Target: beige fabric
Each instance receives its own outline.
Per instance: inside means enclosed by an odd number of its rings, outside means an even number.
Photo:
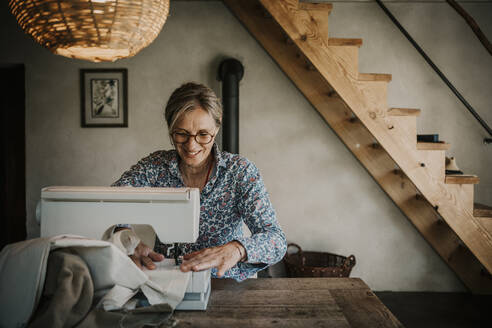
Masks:
[[[125,300],[130,298],[141,289],[149,299],[150,304],[166,303],[175,304],[177,299],[182,299],[191,276],[191,272],[179,274],[175,272],[169,273],[165,270],[159,270],[158,278],[151,277],[145,272],[139,269],[127,255],[111,243],[104,241],[88,239],[78,236],[61,235],[48,238],[39,238],[8,245],[0,253],[0,314],[0,327],[14,327],[25,326],[38,304],[43,290],[46,268],[50,251],[62,248],[69,248],[82,258],[89,268],[92,276],[94,291],[97,295],[106,294],[98,305],[102,309],[116,309],[115,305],[125,304]],[[172,289],[168,281],[173,281]],[[180,278],[175,281],[176,273]],[[106,292],[114,289],[110,294]]]
[[[134,296],[138,293],[138,289],[132,289],[125,287],[116,285],[103,296],[97,306],[98,308],[102,308],[107,311],[111,311],[116,310],[123,308],[134,308],[136,304],[130,302],[133,296]]]
[[[45,282],[43,292],[43,296],[34,316],[30,324],[30,328],[57,327],[72,327],[84,319],[84,318],[91,309],[94,291],[90,272],[88,267],[83,260],[69,249],[62,249],[51,252],[48,262]]]
[[[12,244],[5,246],[0,254],[0,327],[21,327],[27,325],[29,318],[35,309],[41,296],[43,284],[44,284],[47,260],[50,250],[49,246],[50,242],[48,238],[38,238]]]
[[[156,235],[155,231],[151,225],[141,224],[131,224],[132,230],[135,234],[134,235],[129,233],[128,236],[133,236],[130,238],[137,238],[145,244],[151,248],[153,248],[156,240]],[[113,242],[114,235],[119,234],[114,232],[116,226],[112,225],[105,231],[101,239],[107,241]],[[123,248],[128,251],[133,245],[134,239],[132,239],[132,242],[128,242],[122,241]],[[125,230],[121,230],[118,232],[127,231],[132,231],[127,229]],[[134,249],[129,253],[126,254],[132,254]]]
[[[141,241],[132,229],[126,229],[125,230],[121,230],[115,233],[111,233],[108,239],[102,239],[112,243],[126,254],[131,255],[134,253],[135,249]]]
[[[156,269],[152,270],[143,269],[148,276],[150,281],[145,285],[140,287],[148,299],[150,304],[159,304],[164,302],[174,308],[180,303],[183,298],[182,286],[187,286],[191,273],[188,275],[183,274],[175,264],[175,260],[166,259],[161,262],[156,262]],[[113,243],[124,252],[129,255],[133,253],[140,240],[149,247],[153,248],[156,238],[155,231],[152,226],[143,224],[132,224],[131,229],[126,229],[114,232],[116,226],[109,227],[105,232],[102,239]],[[130,300],[133,296],[132,291],[122,287],[111,292],[119,295],[107,295],[103,301],[105,309],[119,308],[124,306],[123,299]],[[118,300],[118,303],[112,304],[113,300]]]
[[[175,259],[164,259],[163,261],[155,263],[157,268],[154,270],[150,270],[144,269],[144,271],[149,277],[149,282],[141,287],[142,291],[148,299],[150,304],[168,303],[173,309],[182,301],[184,294],[181,286],[185,286],[185,291],[191,278],[191,271],[189,274],[183,274],[175,263]]]
[[[30,323],[28,328],[49,327],[53,328],[64,327],[123,327],[127,328],[134,327],[143,327],[149,325],[169,326],[174,323],[169,320],[173,310],[169,305],[162,304],[152,309],[128,311],[108,312],[95,309],[91,310],[94,293],[90,271],[86,263],[73,250],[66,248],[51,252],[48,262],[45,286],[40,304]]]

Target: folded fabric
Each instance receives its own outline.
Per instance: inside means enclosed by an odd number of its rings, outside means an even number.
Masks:
[[[143,327],[149,325],[170,326],[174,323],[170,320],[173,309],[166,304],[162,304],[151,310],[108,312],[99,310],[92,307],[94,291],[90,272],[88,267],[81,257],[68,247],[51,252],[48,261],[45,284],[42,297],[39,305],[29,324],[29,328],[36,328],[49,327],[53,328],[64,327],[123,327],[127,328],[134,327]]]
[[[140,286],[150,304],[155,304],[168,303],[173,309],[180,303],[183,298],[182,288],[188,284],[191,274],[183,274],[175,264],[175,260],[167,259],[157,263],[155,270],[142,269],[149,277],[148,284]],[[127,229],[114,232],[117,226],[110,226],[103,235],[102,240],[109,241],[128,255],[132,254],[140,241],[151,247],[155,244],[156,236],[154,229],[150,225],[138,224],[133,224]],[[130,308],[134,305],[127,302],[138,292],[121,286],[115,286],[109,293],[104,296],[99,305],[108,310],[118,309],[123,307]]]
[[[174,309],[183,300],[184,294],[191,278],[191,272],[184,274],[175,263],[175,259],[164,259],[163,261],[155,263],[157,267],[153,270],[144,269],[144,272],[149,276],[149,282],[141,286],[141,290],[147,298],[150,304],[156,304],[167,303]]]
[[[135,249],[139,244],[141,240],[135,233],[132,229],[127,229],[121,230],[115,233],[112,231],[108,239],[103,238],[103,240],[110,242],[121,250],[128,255],[133,255]]]
[[[88,267],[81,257],[73,253],[70,248],[53,251],[49,256],[46,273],[46,278],[41,299],[34,316],[31,320],[29,327],[33,328],[54,327],[72,327],[83,320],[90,310],[92,305],[94,290],[90,272]]]
[[[140,290],[145,294],[151,305],[169,302],[169,307],[174,308],[177,300],[182,300],[192,273],[168,273],[169,270],[159,270],[161,275],[173,277],[177,274],[180,278],[171,287],[166,283],[173,278],[164,278],[160,280],[139,269],[127,255],[110,242],[88,239],[83,237],[70,235],[62,235],[48,238],[39,238],[8,245],[0,253],[0,327],[25,327],[40,301],[45,281],[49,252],[63,248],[70,248],[72,253],[78,255],[85,263],[90,271],[95,295],[104,295],[98,305],[103,310],[123,308],[133,296]]]
[[[131,225],[125,225],[123,226],[128,227],[132,230],[120,230],[123,231],[132,231],[135,233],[127,236],[135,236],[138,240],[143,242],[146,245],[152,248],[155,245],[156,235],[155,231],[151,225],[141,224],[133,224]],[[101,239],[107,241],[114,242],[114,235],[118,233],[113,232],[118,225],[112,225],[104,232]],[[128,251],[131,250],[131,255],[134,251],[130,248],[137,245],[133,244],[137,241],[131,237],[131,242],[125,242],[123,239],[122,244],[123,248]]]

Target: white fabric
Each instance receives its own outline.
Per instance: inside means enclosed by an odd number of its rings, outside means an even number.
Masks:
[[[149,277],[149,282],[141,287],[142,291],[148,299],[150,304],[168,303],[173,309],[182,301],[184,294],[182,290],[182,286],[185,286],[185,291],[190,279],[191,275],[184,275],[176,265],[174,259],[164,259],[163,261],[156,263],[156,270],[150,270],[144,269],[144,271]]]
[[[125,229],[119,231],[115,233],[111,233],[108,239],[102,238],[110,242],[121,250],[127,255],[131,255],[134,253],[135,249],[141,241],[132,229]]]
[[[174,259],[164,259],[163,261],[155,263],[157,267],[153,270],[143,269],[150,279],[147,284],[140,286],[150,304],[155,304],[168,303],[173,309],[183,300],[182,289],[183,285],[187,286],[190,275],[184,275],[175,264]],[[151,225],[133,224],[130,229],[126,229],[114,232],[116,226],[109,227],[105,232],[102,239],[112,243],[128,255],[132,255],[140,240],[152,249],[155,242],[155,232]],[[129,304],[125,305],[124,299],[130,300],[136,293],[126,288],[120,288],[114,292],[118,295],[106,295],[98,306],[102,305],[107,310],[124,307],[128,308]],[[113,304],[116,299],[117,303]]]
[[[47,238],[39,238],[7,245],[0,254],[0,327],[22,327],[27,325],[30,317],[38,305],[43,289],[48,258],[50,250],[68,247],[76,251],[87,264],[90,269],[96,295],[100,294],[105,290],[109,290],[97,305],[107,310],[113,310],[124,307],[127,302],[140,290],[145,294],[151,305],[163,303],[168,303],[174,308],[182,300],[192,272],[184,273],[173,270],[141,271],[126,254],[110,242],[98,240],[87,239],[83,237],[70,235],[61,235]],[[130,307],[135,303],[130,301]]]
[[[122,286],[116,285],[105,294],[97,306],[103,308],[107,311],[111,311],[123,308],[127,308],[126,306],[134,295],[138,292],[138,289],[132,289]]]
[[[142,241],[143,243],[153,249],[156,239],[156,235],[155,231],[151,225],[143,224],[131,224],[131,230],[126,229],[120,231],[133,231],[138,239]],[[114,232],[116,225],[112,225],[105,231],[101,239],[113,242],[112,241],[113,235],[117,235]],[[132,243],[127,243],[123,245],[125,249],[130,250],[133,245],[136,247],[137,246],[133,244],[133,240]],[[129,255],[133,253],[133,249],[132,251]]]

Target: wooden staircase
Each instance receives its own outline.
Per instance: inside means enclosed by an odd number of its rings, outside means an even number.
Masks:
[[[325,3],[300,3],[296,0],[267,0],[247,1],[223,0],[227,6],[266,50],[383,189],[470,290],[476,293],[492,293],[492,218],[474,217],[473,184],[478,182],[477,176],[445,176],[445,152],[450,146],[446,143],[434,144],[416,142],[416,116],[420,113],[420,109],[387,108],[387,86],[391,79],[390,74],[360,73],[358,69],[358,52],[362,39],[348,39],[330,38],[328,34],[328,17],[333,5]]]

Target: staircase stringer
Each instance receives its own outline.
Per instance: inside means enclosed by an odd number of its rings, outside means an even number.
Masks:
[[[317,37],[311,38],[313,27],[309,20],[299,19],[299,15],[296,11],[298,1],[292,0],[259,0],[262,4],[315,68],[319,71],[356,115],[363,123],[433,206],[437,206],[441,215],[486,268],[490,272],[492,272],[492,237],[473,216],[473,208],[467,208],[459,195],[454,193],[455,189],[446,187],[445,181],[440,181],[430,173],[422,163],[417,149],[410,146],[412,143],[404,141],[416,139],[416,135],[408,135],[398,121],[387,116],[386,93],[377,92],[377,86],[385,82],[359,81],[345,75],[340,63],[335,62],[329,49],[322,39]]]
[[[277,22],[262,14],[262,7],[253,1],[244,1],[224,0],[224,2],[256,39],[272,57],[318,112],[381,187],[409,219],[422,235],[471,291],[478,293],[492,293],[492,279],[485,273],[482,265],[468,248],[464,247],[456,233],[442,220],[431,204],[426,201],[412,182],[398,169],[396,164],[388,153],[375,140],[369,131],[357,120],[353,120],[353,113],[319,72],[307,70],[304,57],[300,53],[299,49],[290,42]]]

